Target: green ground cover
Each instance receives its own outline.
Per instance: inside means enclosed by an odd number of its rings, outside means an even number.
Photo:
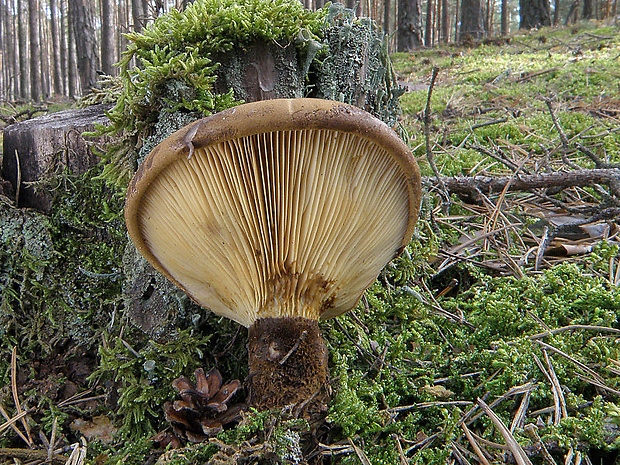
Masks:
[[[476,204],[452,195],[448,202],[427,182],[420,222],[411,245],[383,271],[352,313],[321,324],[330,352],[333,399],[325,424],[310,435],[308,425],[281,412],[271,414],[248,412],[241,423],[205,443],[165,452],[166,463],[184,464],[261,463],[303,463],[302,451],[309,463],[360,464],[419,464],[478,463],[509,463],[522,453],[533,463],[578,463],[576,457],[595,463],[615,463],[620,445],[620,337],[620,263],[615,218],[599,221],[607,233],[579,240],[591,248],[577,256],[543,257],[539,267],[532,260],[551,215],[570,214],[564,206],[597,207],[605,201],[600,190],[592,188],[551,192],[543,199],[528,192],[489,195]],[[225,380],[247,377],[246,332],[180,297],[187,316],[162,340],[152,340],[131,325],[123,314],[123,253],[127,238],[122,218],[122,195],[104,184],[100,167],[83,177],[63,175],[56,179],[56,197],[49,215],[18,211],[1,199],[0,252],[0,402],[10,416],[17,415],[11,385],[14,379],[21,402],[31,410],[28,422],[36,449],[46,450],[39,433],[61,445],[80,444],[80,436],[87,435],[86,464],[152,464],[162,453],[151,438],[167,427],[162,404],[175,398],[172,380],[199,367],[218,367]],[[399,78],[413,89],[402,96],[402,126],[426,176],[434,176],[426,157],[423,118],[432,68],[440,68],[432,100],[431,147],[441,175],[468,174],[511,175],[510,167],[485,153],[489,151],[531,171],[567,168],[546,98],[571,143],[563,152],[576,166],[591,167],[594,162],[577,149],[574,142],[584,143],[608,163],[618,161],[619,35],[615,26],[587,23],[576,29],[547,29],[510,38],[508,43],[426,50],[392,57]],[[6,448],[27,449],[26,444],[10,427],[0,432],[0,463],[9,463]],[[76,420],[106,425],[93,433]],[[10,364],[13,347],[17,356],[16,369]],[[574,245],[574,239],[562,238],[561,246]],[[243,391],[234,401],[243,402]]]

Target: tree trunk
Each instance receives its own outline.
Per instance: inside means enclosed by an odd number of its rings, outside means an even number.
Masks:
[[[60,37],[58,23],[58,18],[60,17],[59,10],[57,3],[57,0],[50,0],[50,22],[52,41],[52,46],[53,86],[53,91],[55,95],[59,95],[63,94],[61,72],[61,56]]]
[[[115,40],[114,5],[113,0],[101,0],[101,61],[102,71],[109,76],[115,74],[114,69],[114,63],[116,62],[115,53]]]
[[[11,15],[10,23],[12,34],[11,46],[12,60],[12,68],[11,68],[13,87],[13,100],[17,99],[20,94],[19,79],[18,77],[19,73],[19,68],[18,37],[18,29],[16,15],[13,11]]]
[[[520,0],[519,4],[520,6],[520,29],[529,29],[542,27],[551,25],[550,7],[549,0]]]
[[[433,7],[434,5],[433,0],[427,0],[426,11],[425,31],[424,42],[425,47],[433,47]]]
[[[553,23],[551,23],[555,26],[559,24],[559,13],[561,5],[561,0],[555,0],[554,3],[554,8]]]
[[[390,16],[391,11],[390,11],[392,4],[391,0],[384,0],[383,7],[384,7],[383,16],[383,30],[386,35],[390,34]]]
[[[419,0],[398,0],[398,17],[397,40],[397,51],[410,51],[423,45],[422,37],[421,16],[421,9]]]
[[[75,46],[77,61],[77,66],[82,93],[85,93],[95,85],[97,81],[97,50],[93,15],[90,1],[86,0],[71,0],[69,3],[69,18],[71,22],[75,40]]]
[[[591,0],[583,0],[583,4],[582,17],[584,19],[591,19],[593,16],[593,1]]]
[[[565,24],[566,25],[568,25],[572,23],[570,22],[575,22],[577,18],[577,12],[580,0],[573,0],[573,1],[570,6],[566,17]]]
[[[41,84],[41,94],[43,100],[47,99],[51,93],[51,77],[50,58],[49,47],[50,43],[48,22],[45,13],[42,18],[39,14],[39,24],[40,62]]]
[[[67,52],[68,53],[67,60],[68,91],[70,97],[74,98],[78,92],[77,86],[78,82],[76,74],[77,67],[76,52],[76,47],[75,43],[76,39],[70,16],[71,9],[67,3],[67,39],[68,43]]]
[[[449,34],[450,29],[449,18],[450,18],[449,11],[449,0],[441,0],[442,4],[441,25],[441,29],[440,40],[445,43],[449,42],[450,38],[450,32]]]
[[[501,0],[501,36],[505,36],[509,33],[508,26],[508,0]]]
[[[39,9],[38,0],[28,0],[29,10],[29,31],[30,53],[30,90],[31,98],[35,101],[41,101],[41,90],[42,86],[41,75],[40,48],[39,23]]]
[[[29,89],[30,87],[29,82],[30,78],[28,56],[29,58],[27,19],[28,13],[26,0],[17,0],[18,18],[19,52],[19,68],[18,72],[20,79],[20,94],[21,98],[26,99],[30,97]]]
[[[459,35],[459,41],[478,40],[485,36],[484,22],[483,5],[481,0],[461,0],[461,21]]]
[[[5,18],[7,11],[3,2],[0,2],[0,47],[3,52],[1,65],[2,69],[0,73],[0,99],[4,101],[10,99],[9,95],[10,91],[9,76],[8,78],[10,66],[9,64],[10,58],[7,49],[7,43],[8,35],[5,30],[6,25],[8,24]]]
[[[131,0],[131,7],[133,22],[133,28],[136,32],[141,30],[146,21],[146,13],[147,13],[144,9],[144,4],[142,0]]]
[[[81,134],[85,131],[92,131],[95,124],[106,124],[110,122],[104,112],[111,107],[100,105],[78,110],[69,110],[53,113],[8,126],[3,132],[4,151],[5,155],[0,178],[8,180],[12,184],[11,192],[16,193],[16,204],[21,207],[30,207],[45,211],[49,209],[53,193],[51,186],[45,184],[52,175],[66,171],[78,174],[84,173],[99,161]]]

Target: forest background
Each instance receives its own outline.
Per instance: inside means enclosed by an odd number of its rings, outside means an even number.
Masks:
[[[183,9],[187,1],[154,0],[0,0],[0,100],[14,101],[30,99],[36,101],[65,96],[73,98],[92,88],[102,74],[115,75],[118,69],[114,66],[128,42],[122,33],[140,30],[155,18],[174,8]],[[617,0],[555,0],[552,5],[549,0],[365,0],[361,1],[347,0],[346,5],[356,11],[357,15],[371,17],[390,37],[390,51],[408,51],[422,46],[432,47],[438,44],[477,40],[493,36],[505,36],[514,30],[573,23],[579,19],[604,19],[616,16]],[[325,5],[325,0],[304,0],[304,7],[317,10]]]
[[[0,196],[0,402],[8,420],[0,425],[0,464],[50,455],[62,462],[73,451],[84,450],[83,463],[181,463],[262,463],[275,455],[281,463],[405,464],[486,463],[616,463],[620,446],[620,293],[620,257],[618,253],[620,110],[620,36],[615,20],[615,2],[530,4],[452,2],[350,3],[362,15],[370,14],[390,35],[391,57],[401,87],[402,118],[398,126],[421,166],[425,191],[417,234],[402,256],[388,266],[350,314],[321,324],[330,348],[334,399],[324,428],[301,460],[300,440],[307,426],[281,417],[252,416],[210,441],[166,453],[152,438],[169,427],[162,406],[176,397],[172,380],[199,367],[218,367],[225,379],[245,379],[245,332],[174,294],[167,303],[184,311],[158,341],[148,337],[125,319],[126,233],[122,217],[122,194],[104,185],[98,167],[82,177],[60,172],[36,186],[54,192],[54,202],[47,214],[19,208]],[[141,30],[174,5],[154,2],[10,1],[2,1],[2,118],[11,123],[47,110],[70,106],[105,74],[114,75],[126,38],[120,33]],[[473,10],[475,28],[464,27]]]

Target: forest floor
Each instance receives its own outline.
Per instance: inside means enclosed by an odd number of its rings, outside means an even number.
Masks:
[[[183,301],[186,315],[175,332],[155,342],[130,325],[122,312],[123,255],[126,237],[122,216],[122,199],[95,177],[64,177],[51,213],[19,212],[1,198],[0,251],[0,408],[7,421],[0,424],[0,463],[143,464],[261,463],[404,464],[532,463],[539,464],[617,464],[620,445],[620,242],[618,238],[620,210],[620,30],[614,25],[591,22],[568,28],[546,29],[466,46],[448,46],[392,56],[404,93],[402,128],[423,172],[425,191],[418,231],[403,255],[390,264],[352,312],[321,325],[329,347],[334,396],[326,422],[308,443],[308,426],[283,414],[247,414],[240,423],[205,443],[164,452],[152,437],[168,428],[162,405],[176,397],[171,381],[198,368],[218,367],[225,379],[246,378],[245,332]],[[243,388],[233,401],[242,402]]]

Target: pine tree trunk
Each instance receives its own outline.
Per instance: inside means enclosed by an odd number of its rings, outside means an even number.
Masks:
[[[106,75],[114,75],[115,51],[115,36],[114,31],[115,27],[114,20],[114,3],[110,0],[101,0],[101,64],[102,70]]]
[[[531,29],[551,25],[551,21],[549,0],[520,0],[519,4],[520,6],[520,28],[525,29]]]
[[[77,68],[76,51],[75,43],[76,39],[73,26],[72,28],[70,1],[67,6],[67,47],[67,65],[68,87],[68,93],[71,98],[73,98],[78,94],[76,72]]]
[[[52,40],[52,56],[53,78],[53,91],[55,95],[61,95],[63,92],[61,74],[61,52],[58,19],[60,15],[57,3],[57,0],[51,0],[49,1],[51,13],[50,18],[50,24]]]
[[[18,38],[18,28],[17,24],[16,15],[13,13],[10,18],[12,19],[10,24],[12,33],[11,49],[12,57],[12,66],[11,70],[12,74],[13,90],[13,95],[12,100],[17,99],[20,94],[19,79],[18,77],[19,73]]]
[[[461,22],[459,34],[459,41],[474,40],[479,40],[485,36],[483,6],[481,0],[461,0]]]
[[[30,90],[30,75],[29,71],[30,69],[28,59],[29,55],[28,42],[28,36],[27,19],[28,15],[27,0],[17,0],[18,18],[19,51],[19,67],[18,74],[20,78],[20,96],[24,99],[28,99],[30,95],[29,88]]]
[[[449,42],[450,38],[449,11],[449,0],[441,0],[442,4],[441,25],[441,31],[440,40],[445,43]]]
[[[421,14],[421,9],[419,0],[398,0],[398,16],[397,39],[397,51],[410,51],[423,45],[422,37]]]
[[[501,35],[505,37],[508,33],[508,1],[506,0],[501,0]]]
[[[390,35],[390,18],[391,0],[384,0],[383,7],[383,30],[386,35]]]
[[[5,20],[5,16],[6,12],[4,3],[0,1],[0,47],[3,52],[2,55],[2,64],[1,62],[2,69],[0,73],[0,99],[5,100],[3,101],[9,100],[9,92],[10,88],[8,74],[9,65],[8,67],[9,57],[7,52],[7,35],[5,31],[5,26],[7,23]]]
[[[85,93],[95,85],[97,81],[97,52],[94,22],[94,16],[92,10],[91,4],[89,0],[71,0],[69,3],[69,18],[71,22],[75,39],[75,45],[77,61],[77,66],[82,93]]]
[[[143,8],[143,4],[142,0],[131,0],[131,7],[133,22],[133,27],[136,32],[141,30],[146,19],[146,12]]]
[[[30,90],[31,98],[35,101],[41,101],[42,94],[41,91],[42,86],[41,75],[40,48],[39,23],[39,9],[38,0],[28,0],[29,12],[29,32],[30,54]]]
[[[432,37],[433,29],[432,25],[433,21],[433,0],[427,0],[426,16],[425,31],[424,44],[428,47],[432,47],[433,43],[433,35]]]
[[[66,17],[66,8],[64,0],[60,0],[59,6],[60,18],[60,32],[59,36],[60,44],[60,65],[61,71],[62,93],[64,95],[69,95],[68,61],[68,31]]]

